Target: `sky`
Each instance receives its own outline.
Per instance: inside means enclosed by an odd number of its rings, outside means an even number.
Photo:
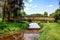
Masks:
[[[45,11],[49,13],[47,14],[50,14],[54,12],[55,10],[59,8],[58,4],[58,0],[28,0],[24,2],[25,4],[24,12],[25,10],[26,14],[30,15],[31,14],[33,14],[38,13],[43,14]]]

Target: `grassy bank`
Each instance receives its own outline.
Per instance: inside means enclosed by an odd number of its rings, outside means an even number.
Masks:
[[[44,23],[42,30],[40,30],[40,35],[39,40],[60,40],[60,24],[58,23]]]
[[[14,23],[8,22],[10,23],[6,22],[0,22],[0,34],[4,34],[9,32],[10,31],[15,31],[24,30],[28,28],[29,26],[28,22],[26,22]]]

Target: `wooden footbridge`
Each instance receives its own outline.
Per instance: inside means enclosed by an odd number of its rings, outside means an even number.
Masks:
[[[48,17],[44,17],[34,16],[17,16],[19,17],[11,18],[11,20],[19,21],[21,20],[28,21],[30,20],[35,21],[42,21],[53,22],[55,21],[55,18]]]

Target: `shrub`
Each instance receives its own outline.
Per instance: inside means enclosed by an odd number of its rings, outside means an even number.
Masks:
[[[60,24],[60,20],[59,20],[56,22]]]
[[[14,23],[8,22],[10,23],[7,22],[3,23],[5,22],[0,22],[0,34],[1,34],[11,31],[15,31],[27,29],[29,26],[28,22],[26,22]]]

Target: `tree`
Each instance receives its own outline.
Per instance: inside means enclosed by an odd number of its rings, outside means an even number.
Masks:
[[[48,13],[46,12],[45,11],[43,16],[45,17],[48,17]]]
[[[35,13],[37,14],[32,14],[29,16],[38,16],[42,17],[43,15],[39,13]]]
[[[48,16],[54,18],[56,14],[57,13],[52,13]]]
[[[26,14],[23,10],[22,13],[19,9],[17,13],[18,13],[18,16],[26,16]]]
[[[7,17],[7,21],[10,21],[10,16],[12,12],[14,16],[14,18],[18,16],[17,11],[20,10],[20,11],[24,9],[24,5],[23,0],[4,0],[3,13],[3,22]]]
[[[60,9],[58,9],[54,12],[57,14],[57,20],[60,20]]]
[[[60,15],[60,9],[58,9],[54,12]]]
[[[54,13],[50,14],[50,18],[51,17],[55,18],[55,22],[57,22],[57,20],[60,20],[60,9],[57,9]]]

